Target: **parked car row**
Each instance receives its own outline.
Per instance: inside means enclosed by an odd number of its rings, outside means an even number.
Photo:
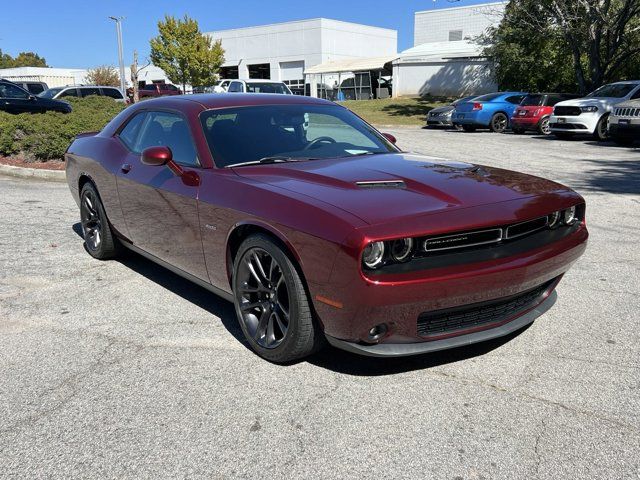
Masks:
[[[582,99],[573,94],[555,93],[497,92],[479,96],[462,98],[447,106],[434,109],[427,114],[427,126],[457,127],[469,132],[485,128],[497,133],[502,133],[510,128],[515,134],[522,134],[528,131],[535,131],[543,135],[554,135],[559,138],[569,138],[575,135],[588,134],[601,141],[610,137],[615,141],[624,144],[629,144],[640,138],[640,81],[625,81],[602,86]]]
[[[284,82],[272,80],[264,79],[222,79],[213,86],[204,89],[204,93],[260,93],[283,94],[293,94],[289,88]]]

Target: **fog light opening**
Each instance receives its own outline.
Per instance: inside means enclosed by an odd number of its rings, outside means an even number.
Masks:
[[[383,338],[387,334],[389,329],[387,325],[383,323],[375,326],[369,330],[368,335],[368,340],[372,342],[376,342]]]

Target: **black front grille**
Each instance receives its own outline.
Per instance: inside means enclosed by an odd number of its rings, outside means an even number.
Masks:
[[[580,107],[568,106],[556,106],[554,109],[554,115],[559,116],[577,116],[581,115],[582,111],[581,111]]]
[[[495,300],[467,305],[450,309],[425,312],[419,315],[417,322],[417,328],[419,336],[431,337],[502,322],[521,313],[533,307],[541,301],[543,296],[555,281],[555,279],[530,290],[516,295]]]
[[[558,129],[575,130],[579,129],[586,130],[587,128],[586,126],[581,124],[565,123],[554,123],[550,124],[551,129],[552,128]]]

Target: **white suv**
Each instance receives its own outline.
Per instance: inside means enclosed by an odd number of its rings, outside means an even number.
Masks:
[[[608,119],[615,105],[621,102],[640,97],[640,80],[613,83],[603,86],[581,99],[563,101],[555,105],[554,112],[549,121],[550,129],[553,134],[560,138],[566,138],[576,134],[591,134],[598,140],[605,140],[608,136]]]
[[[232,80],[228,86],[227,93],[260,93],[283,94],[293,95],[291,91],[286,84],[280,81],[261,79],[247,79],[245,80]]]

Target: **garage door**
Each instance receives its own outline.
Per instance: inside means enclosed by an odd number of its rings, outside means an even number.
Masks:
[[[280,62],[280,80],[285,81],[300,80],[304,78],[303,71],[304,73],[304,61],[292,61],[290,62]]]

